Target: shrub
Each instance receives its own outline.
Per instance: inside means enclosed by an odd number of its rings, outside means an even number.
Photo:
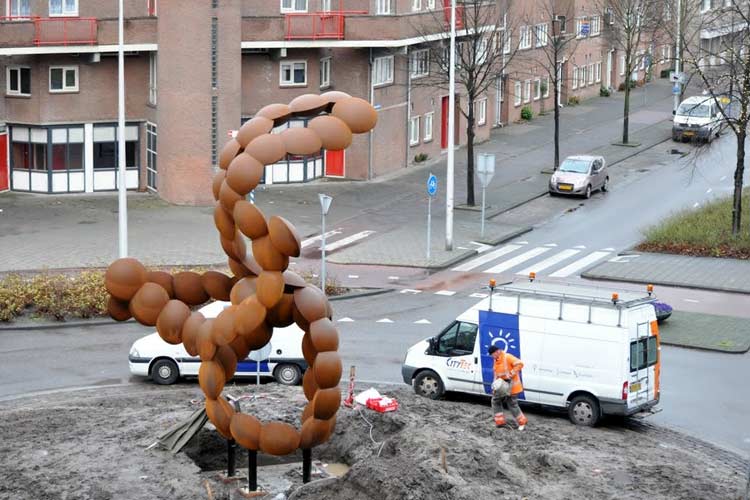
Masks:
[[[521,119],[529,121],[533,118],[533,113],[531,107],[527,106],[524,106],[521,111]]]
[[[610,96],[610,92],[609,89],[603,86],[601,86],[600,89],[600,96],[603,97],[608,97]]]
[[[27,306],[29,302],[28,291],[23,278],[19,275],[15,274],[11,274],[0,279],[0,321],[10,321],[15,317],[21,314]]]
[[[428,159],[428,155],[425,153],[419,153],[414,157],[414,161],[417,163],[423,162],[427,160]]]
[[[574,106],[579,104],[580,102],[580,100],[578,96],[570,96],[568,99],[568,105],[570,106]]]
[[[636,87],[636,81],[631,79],[628,81],[629,88],[632,89]],[[624,91],[625,89],[625,82],[622,82],[618,87],[618,91]]]

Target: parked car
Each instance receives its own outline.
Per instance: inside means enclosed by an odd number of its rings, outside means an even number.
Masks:
[[[581,195],[588,199],[594,191],[599,190],[606,192],[609,188],[609,177],[606,162],[602,156],[579,155],[567,157],[551,177],[549,183],[549,194],[554,195],[558,194]]]
[[[673,309],[671,306],[663,302],[657,300],[653,304],[655,309],[657,320],[660,324],[661,323],[666,320],[672,315]]]
[[[130,350],[128,358],[131,374],[150,377],[155,383],[166,385],[175,383],[180,377],[197,376],[201,362],[199,357],[188,354],[183,345],[173,345],[162,340],[158,333],[154,332],[135,341]],[[269,358],[260,362],[260,377],[272,377],[278,382],[285,385],[298,385],[301,380],[307,365],[302,353],[301,343],[304,333],[295,323],[285,328],[275,330],[271,342],[271,349]],[[235,377],[255,377],[258,371],[258,363],[247,358],[238,362]],[[199,310],[207,318],[215,318],[223,309],[231,304],[227,302],[215,301]]]
[[[693,96],[685,99],[679,106],[673,118],[672,139],[675,141],[681,141],[697,139],[702,141],[709,142],[719,134],[722,122],[721,117],[721,113],[713,97],[707,96]]]

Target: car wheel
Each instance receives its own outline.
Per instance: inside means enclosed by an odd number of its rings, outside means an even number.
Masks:
[[[587,199],[591,199],[592,189],[591,185],[588,185],[585,192],[584,197]]]
[[[169,359],[160,359],[155,362],[151,370],[151,377],[154,382],[161,385],[170,385],[175,383],[179,377],[179,370],[177,364],[173,361]]]
[[[291,386],[298,385],[302,377],[302,372],[299,366],[295,364],[281,364],[275,368],[273,374],[274,378],[278,383]]]
[[[432,399],[439,399],[444,393],[444,386],[439,376],[434,372],[430,370],[426,370],[419,373],[414,380],[414,389],[416,394]]]
[[[568,408],[569,417],[572,423],[577,425],[593,427],[597,424],[600,418],[600,410],[598,402],[592,396],[586,395],[579,395],[572,399]]]
[[[604,192],[607,192],[609,189],[609,177],[606,177],[603,184],[601,189],[603,193]]]

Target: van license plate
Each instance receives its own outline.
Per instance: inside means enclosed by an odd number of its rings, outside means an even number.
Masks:
[[[631,393],[640,391],[641,387],[641,382],[630,385],[630,391]]]
[[[573,187],[573,185],[569,184],[561,184],[557,186],[560,191],[572,191]]]
[[[694,131],[684,131],[682,136],[689,137],[696,135]]]

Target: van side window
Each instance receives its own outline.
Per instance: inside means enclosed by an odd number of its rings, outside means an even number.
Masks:
[[[649,367],[656,364],[658,356],[656,337],[650,336],[650,337],[631,342],[630,347],[630,366],[631,372]]]
[[[477,330],[477,326],[469,323],[459,322],[455,322],[443,332],[438,341],[437,353],[445,355],[464,355],[473,353]]]

